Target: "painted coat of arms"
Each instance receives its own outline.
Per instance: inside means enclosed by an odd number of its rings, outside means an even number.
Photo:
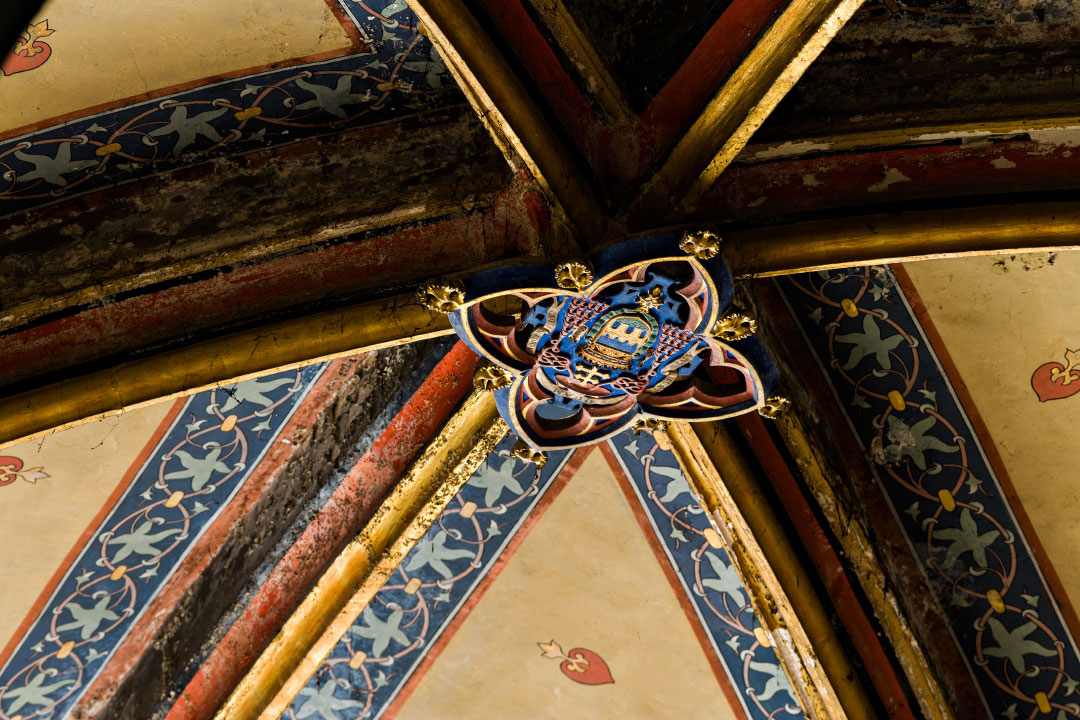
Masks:
[[[518,267],[483,272],[465,279],[460,287],[428,285],[421,293],[427,303],[448,311],[455,330],[473,350],[494,364],[488,375],[501,414],[516,434],[536,450],[562,449],[593,443],[622,431],[639,417],[663,420],[713,420],[762,408],[776,382],[775,368],[759,342],[751,336],[753,321],[740,314],[725,314],[732,301],[732,280],[716,249],[689,237],[667,234],[633,239],[594,255],[591,267],[583,263]]]

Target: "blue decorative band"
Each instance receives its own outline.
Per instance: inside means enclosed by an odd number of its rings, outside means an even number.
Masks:
[[[192,395],[64,577],[0,673],[0,720],[65,717],[93,682],[112,655],[209,526],[243,486],[326,366],[315,365],[299,370],[284,372]]]
[[[417,20],[402,2],[379,2],[386,21],[377,20],[366,4],[357,0],[342,0],[342,6],[372,50],[336,59],[268,71],[222,81],[75,120],[0,142],[0,217],[112,186],[139,181],[177,168],[423,113],[463,101],[444,63],[427,38],[417,33]]]
[[[1010,507],[1009,501],[955,392],[901,288],[887,266],[813,273],[780,279],[776,284],[815,354],[842,409],[871,462],[872,469],[936,596],[989,712],[1005,718],[1030,717],[1056,709],[1058,719],[1080,716],[1080,654],[1055,598]]]

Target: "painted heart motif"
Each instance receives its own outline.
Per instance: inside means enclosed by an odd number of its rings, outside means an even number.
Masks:
[[[51,48],[47,43],[35,41],[32,47],[39,52],[31,55],[19,54],[19,50],[26,51],[25,41],[17,46],[0,64],[0,70],[5,76],[9,76],[37,68],[46,62],[51,55]]]
[[[1036,369],[1031,378],[1031,385],[1041,402],[1069,397],[1080,392],[1080,381],[1074,381],[1066,385],[1052,379],[1053,374],[1063,372],[1066,368],[1058,362],[1050,362],[1042,365]]]
[[[8,485],[14,482],[18,477],[17,473],[23,468],[23,463],[20,458],[11,456],[0,456],[0,486]]]
[[[568,677],[576,682],[587,685],[598,685],[614,683],[614,679],[605,661],[593,651],[583,648],[574,648],[568,652],[568,659],[560,663],[560,670]]]

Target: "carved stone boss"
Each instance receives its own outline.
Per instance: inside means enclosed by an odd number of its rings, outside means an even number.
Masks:
[[[490,362],[477,371],[476,386],[494,392],[499,412],[513,430],[533,450],[544,451],[593,444],[633,425],[652,426],[667,420],[698,421],[722,419],[758,409],[772,418],[787,402],[771,394],[778,380],[774,364],[754,334],[755,321],[743,312],[729,312],[733,295],[731,274],[719,256],[719,239],[709,232],[679,235],[669,233],[635,238],[595,253],[590,262],[512,266],[480,272],[459,281],[432,282],[420,289],[421,300],[430,307],[447,313],[457,334],[477,353]]]

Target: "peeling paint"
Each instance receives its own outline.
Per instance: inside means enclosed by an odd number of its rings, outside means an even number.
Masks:
[[[796,141],[794,142],[787,142],[755,152],[753,158],[756,160],[764,160],[802,155],[815,152],[828,151],[832,149],[832,143],[822,143],[810,141]]]
[[[992,159],[991,165],[997,169],[1009,169],[1017,167],[1016,163],[1003,156]]]
[[[818,186],[822,184],[815,176],[814,174],[805,174],[802,179],[804,185],[808,187],[814,187]]]
[[[909,182],[912,180],[897,168],[887,168],[884,176],[882,180],[869,186],[867,190],[874,193],[886,191],[890,185],[902,182]]]
[[[1067,126],[1063,127],[1055,128],[1031,129],[1026,131],[1030,138],[1035,142],[1041,145],[1048,145],[1060,147],[1076,147],[1080,146],[1080,126]]]

